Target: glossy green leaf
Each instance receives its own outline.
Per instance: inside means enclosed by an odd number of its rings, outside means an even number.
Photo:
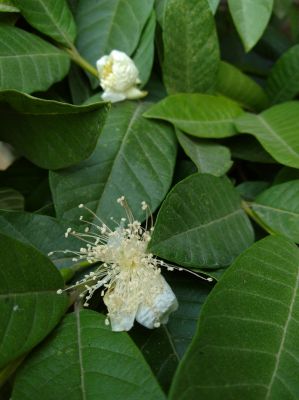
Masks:
[[[126,0],[87,0],[79,0],[76,12],[76,20],[78,33],[77,38],[77,46],[80,54],[90,62],[94,66],[99,58],[115,49],[122,51],[131,56],[138,44],[146,22],[150,16],[153,8],[153,0],[130,0],[130,3]]]
[[[232,164],[230,152],[228,148],[224,146],[211,141],[197,139],[184,134],[180,131],[176,130],[178,140],[185,152],[190,158],[198,168],[198,172],[203,173],[208,173],[212,175],[219,176],[223,175],[231,168]]]
[[[78,210],[78,206],[81,202],[90,208],[107,223],[111,224],[110,217],[114,217],[118,222],[124,215],[124,211],[117,202],[117,198],[125,194],[128,203],[134,214],[135,218],[144,220],[145,215],[141,208],[141,201],[145,201],[150,205],[152,212],[156,209],[166,194],[171,184],[176,154],[176,141],[171,127],[145,119],[141,116],[148,106],[142,103],[126,102],[114,106],[110,112],[94,153],[88,160],[75,167],[50,174],[51,186],[57,215],[62,218],[76,221],[83,212]],[[86,214],[90,219],[90,215]]]
[[[220,2],[220,0],[208,0],[208,2],[213,13],[214,14],[215,14],[217,9]]]
[[[294,101],[271,107],[259,115],[255,115],[247,113],[243,115],[236,120],[236,126],[239,132],[253,134],[259,141],[266,150],[276,160],[282,164],[290,167],[299,168],[299,122],[298,118],[299,108],[299,102]]]
[[[251,225],[241,206],[241,201],[237,192],[226,177],[219,178],[206,174],[194,174],[177,184],[168,195],[159,212],[150,246],[151,252],[167,260],[173,261],[178,264],[195,268],[212,268],[229,265],[233,259],[253,243],[253,233]]]
[[[76,35],[76,26],[73,17],[66,0],[13,0],[14,4],[20,9],[21,13],[28,22],[39,31],[68,47],[72,45]]]
[[[137,67],[139,72],[139,76],[141,83],[141,87],[146,84],[150,76],[153,64],[154,58],[154,42],[156,23],[155,13],[153,11],[143,31],[136,51],[133,56],[133,59]]]
[[[237,68],[231,64],[225,62],[221,62],[220,64],[215,90],[221,94],[230,98],[236,101],[247,108],[259,111],[267,107],[268,101],[267,97],[263,89],[252,79]]]
[[[248,135],[241,135],[229,139],[224,143],[231,149],[232,157],[235,158],[253,162],[269,164],[277,163],[270,155],[269,153],[265,151],[258,141],[252,136]]]
[[[48,258],[32,247],[7,236],[1,234],[0,284],[0,368],[12,360],[27,352],[42,340],[55,326],[65,311],[68,302],[66,295],[57,295],[56,290],[63,287],[63,281],[60,275]]]
[[[191,0],[187,1],[181,0],[168,0],[166,4],[165,10],[163,31],[164,57],[162,66],[164,82],[168,93],[191,92],[204,92],[213,87],[217,74],[220,60],[218,42],[213,16],[207,0]]]
[[[18,152],[42,168],[54,169],[61,168],[74,164],[88,157],[93,151],[105,119],[108,106],[104,103],[99,103],[88,106],[79,106],[47,100],[40,99],[15,91],[4,91],[0,93],[1,139],[13,145]]]
[[[279,103],[290,100],[296,96],[299,92],[299,45],[295,45],[283,54],[275,64],[271,70],[268,79],[266,88],[269,98],[272,104]]]
[[[11,188],[0,188],[0,209],[17,210],[23,210],[24,208],[24,197],[22,194],[15,190]]]
[[[202,311],[196,335],[175,377],[170,397],[171,400],[184,399],[194,399],[227,400],[231,399],[258,400],[269,400],[296,399],[299,389],[298,375],[299,369],[299,351],[298,322],[299,304],[298,299],[299,253],[296,246],[282,237],[268,237],[254,245],[238,258],[221,279],[206,301]]]
[[[257,197],[252,205],[252,208],[262,221],[274,231],[287,237],[299,244],[299,205],[298,201],[299,195],[299,180],[294,180],[292,181],[273,186],[262,193]]]
[[[228,0],[229,9],[238,32],[241,38],[246,51],[249,51],[258,41],[262,35],[268,23],[271,16],[273,5],[273,0]]]
[[[13,4],[15,3],[10,0],[1,0],[0,3],[0,12],[6,12],[13,13],[21,11]]]
[[[10,89],[14,89],[29,93],[36,91],[43,91],[49,88],[55,82],[59,81],[67,74],[70,64],[70,60],[66,53],[34,35],[18,28],[4,24],[0,24],[0,90]]]
[[[105,326],[105,317],[92,311],[81,310],[67,316],[52,335],[28,360],[17,376],[11,400],[40,400],[41,393],[44,400],[60,399],[69,400],[79,400],[83,399],[94,400],[114,400],[118,399],[135,400],[165,400],[165,396],[154,377],[152,372],[134,343],[125,332],[113,333],[110,327]]]
[[[224,97],[201,94],[179,94],[167,97],[150,108],[144,115],[145,117],[165,120],[173,124],[174,126],[191,135],[204,138],[221,138],[234,135],[236,132],[233,122],[236,117],[244,112],[235,102]]]
[[[82,243],[77,239],[73,237],[69,237],[66,239],[64,235],[69,225],[59,222],[54,218],[48,216],[24,212],[10,212],[0,211],[0,232],[6,235],[16,239],[25,244],[29,244],[47,256],[51,251],[67,250],[78,250]],[[59,268],[75,264],[72,261],[73,255],[58,252],[53,254],[51,257],[52,262]]]

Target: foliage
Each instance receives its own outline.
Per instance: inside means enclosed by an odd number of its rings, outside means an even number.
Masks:
[[[299,80],[299,4],[295,0],[0,0],[0,140],[12,146],[16,161],[0,174],[0,399],[131,400],[191,400],[199,399],[286,400],[299,398],[299,302]],[[107,310],[98,290],[89,302],[91,309],[85,309],[76,290],[58,295],[57,290],[77,282],[100,265],[73,257],[72,251],[80,251],[80,240],[64,234],[71,227],[91,236],[86,226],[100,220],[112,229],[123,224],[124,211],[116,201],[123,195],[136,219],[147,227],[146,216],[140,205],[144,200],[149,206],[155,225],[147,250],[159,259],[160,266],[168,262],[179,271],[161,271],[177,297],[179,306],[166,323],[150,331],[136,324],[130,332],[113,332],[105,323]],[[139,87],[148,94],[142,99],[113,103],[103,102],[96,61],[113,50],[125,52],[135,63],[139,71]],[[81,202],[89,209],[77,209]]]

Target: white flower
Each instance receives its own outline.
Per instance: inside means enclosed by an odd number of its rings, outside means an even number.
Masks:
[[[139,74],[138,70],[132,59],[123,52],[114,49],[110,54],[102,57],[96,62],[100,80],[100,84],[104,91],[102,98],[107,101],[116,102],[128,99],[138,99],[147,95],[147,92],[141,90],[136,86],[141,83],[138,76]]]
[[[5,170],[14,162],[17,157],[12,147],[8,144],[0,141],[0,169],[1,171]]]
[[[132,213],[128,206],[124,196],[116,200],[125,209],[127,218],[122,218],[116,229],[112,230],[100,220],[100,225],[86,221],[80,216],[80,220],[90,224],[93,228],[93,232],[86,228],[84,233],[79,233],[68,227],[65,236],[72,235],[86,242],[86,247],[82,247],[77,253],[66,249],[63,253],[73,253],[77,256],[72,261],[86,260],[90,263],[101,262],[102,264],[94,271],[87,275],[80,281],[65,290],[69,290],[81,286],[85,287],[79,297],[86,297],[84,305],[89,306],[88,302],[96,290],[101,288],[101,294],[108,311],[106,322],[111,325],[113,331],[127,331],[131,329],[135,320],[147,328],[154,328],[167,323],[170,313],[176,310],[178,306],[177,299],[161,273],[161,265],[169,270],[177,269],[182,271],[182,268],[171,266],[151,254],[147,250],[153,228],[148,229],[147,222],[144,229],[138,221],[134,220]],[[153,222],[147,203],[141,202],[142,208],[151,219],[151,226]],[[86,208],[95,218],[99,219],[91,210],[81,204],[78,208]],[[203,278],[211,282],[212,278]],[[62,293],[63,289],[59,289],[57,293]]]

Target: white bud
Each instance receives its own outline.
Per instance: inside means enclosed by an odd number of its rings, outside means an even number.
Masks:
[[[123,52],[114,49],[110,54],[102,57],[96,62],[100,80],[100,84],[104,91],[102,96],[103,100],[114,102],[122,101],[126,99],[138,99],[146,96],[147,92],[139,90],[137,86],[140,82],[138,69],[132,59]]]
[[[15,160],[17,157],[15,152],[13,148],[8,144],[0,141],[0,170],[3,171],[7,169]]]

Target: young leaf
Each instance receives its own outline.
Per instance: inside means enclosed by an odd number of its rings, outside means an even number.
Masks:
[[[213,400],[244,399],[260,400],[271,399],[295,399],[299,390],[299,383],[297,377],[299,369],[299,353],[298,320],[299,304],[298,300],[299,272],[299,252],[296,246],[282,237],[268,237],[254,245],[239,257],[223,276],[208,298],[202,310],[200,321],[196,335],[187,353],[176,374],[171,391],[170,400],[200,398]]]
[[[269,21],[272,12],[273,4],[273,0],[228,0],[229,9],[238,32],[241,38],[246,51],[251,50],[261,37]]]
[[[176,155],[176,141],[171,127],[142,118],[142,114],[147,108],[146,104],[130,102],[126,102],[114,106],[110,112],[94,153],[89,159],[81,164],[69,169],[55,172],[50,174],[50,182],[57,215],[68,220],[77,220],[79,216],[78,204],[82,203],[89,207],[101,218],[107,223],[111,224],[110,216],[119,221],[124,215],[124,211],[115,200],[124,194],[133,213],[135,218],[143,220],[145,215],[141,208],[141,201],[147,201],[153,212],[163,199],[167,192],[171,183]],[[91,215],[84,215],[90,219]]]
[[[226,177],[220,178],[205,174],[194,174],[177,184],[168,195],[159,212],[150,245],[150,252],[181,265],[197,268],[215,268],[228,265],[253,242],[253,231],[251,225],[240,204],[241,200],[237,192]]]
[[[200,140],[196,139],[184,134],[177,129],[176,132],[178,140],[185,152],[190,158],[198,168],[198,172],[203,173],[208,173],[212,175],[218,176],[222,176],[230,169],[232,165],[231,156],[230,152],[228,148],[224,146],[211,141],[204,140]]]
[[[39,31],[52,38],[56,41],[68,47],[71,47],[76,35],[76,26],[73,17],[66,0],[13,0],[14,4],[20,9],[21,13],[28,22]]]
[[[292,181],[283,183],[272,187],[263,192],[257,197],[252,205],[253,210],[261,219],[268,226],[274,231],[287,237],[299,244],[299,206],[298,202],[299,190],[299,180],[294,180]]]
[[[292,101],[275,106],[270,108],[258,115],[255,115],[247,113],[236,119],[236,126],[239,132],[253,134],[259,141],[266,150],[273,158],[284,165],[296,168],[299,168],[299,122],[298,118],[299,108],[299,102]]]
[[[14,89],[28,93],[47,90],[53,83],[62,79],[68,73],[70,62],[68,55],[64,52],[38,37],[21,29],[4,24],[0,24],[0,90],[10,89]]]
[[[224,97],[201,94],[178,94],[167,97],[150,108],[144,115],[144,117],[165,120],[171,123],[176,127],[189,134],[197,137],[208,138],[221,138],[231,136],[237,134],[233,122],[236,117],[243,113],[242,109],[235,102]]]
[[[7,236],[0,234],[1,244],[0,275],[0,369],[9,362],[27,352],[42,340],[55,326],[65,311],[68,302],[66,295],[57,295],[56,290],[63,287],[63,281],[60,275],[48,258],[32,247]]]
[[[220,60],[218,42],[213,16],[207,0],[191,0],[187,1],[181,0],[168,0],[166,4],[163,30],[164,58],[162,67],[163,71],[164,82],[168,93],[189,92],[204,92],[210,89],[214,84],[217,74]]]
[[[267,93],[272,104],[279,103],[290,100],[298,94],[299,90],[299,45],[295,45],[283,54],[275,64],[271,70],[268,79],[266,89]]]
[[[0,95],[0,112],[2,128],[0,134],[1,139],[13,145],[18,152],[42,168],[53,169],[63,168],[76,163],[88,157],[94,149],[108,110],[106,103],[99,103],[88,106],[79,106],[47,100],[40,99],[15,91],[2,91]]]
[[[88,310],[78,310],[74,313],[67,315],[50,338],[28,359],[17,376],[11,400],[40,400],[41,393],[44,400],[60,399],[69,400],[85,399],[92,400],[113,400],[118,399],[135,400],[139,399],[146,400],[166,400],[164,395],[142,355],[127,333],[123,332],[113,333],[110,327],[105,326],[105,316]]]

